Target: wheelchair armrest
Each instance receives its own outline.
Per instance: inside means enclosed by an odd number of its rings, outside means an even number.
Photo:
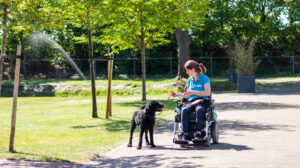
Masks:
[[[211,101],[210,99],[209,106],[210,108],[214,109],[215,105],[215,100],[213,98]]]
[[[211,105],[214,105],[215,103],[215,99],[211,99],[210,102]]]
[[[191,103],[192,108],[193,107],[194,107],[199,104],[201,104],[205,101],[203,99],[199,99],[194,101]]]
[[[173,101],[176,103],[180,102],[180,100],[177,100],[177,99]]]

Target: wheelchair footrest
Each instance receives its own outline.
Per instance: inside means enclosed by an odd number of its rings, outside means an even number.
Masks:
[[[188,141],[183,140],[179,140],[177,139],[172,141],[176,144],[188,144]]]
[[[192,142],[196,144],[199,143],[206,143],[207,141],[207,139],[206,138],[202,138],[200,139],[193,139]]]

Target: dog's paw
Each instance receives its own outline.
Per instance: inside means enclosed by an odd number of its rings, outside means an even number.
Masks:
[[[141,149],[143,147],[139,146],[138,145],[137,149]]]
[[[128,144],[127,147],[132,147],[132,144]]]
[[[152,146],[151,144],[151,147],[155,147],[157,146],[153,144]]]

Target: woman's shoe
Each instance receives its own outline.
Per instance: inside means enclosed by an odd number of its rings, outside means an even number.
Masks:
[[[195,134],[195,138],[192,140],[199,141],[204,139],[202,138],[201,137],[201,133],[196,132],[198,133]]]
[[[186,133],[184,133],[183,138],[184,141],[188,142],[189,141],[188,134]]]

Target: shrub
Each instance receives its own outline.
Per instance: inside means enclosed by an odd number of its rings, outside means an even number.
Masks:
[[[253,53],[255,44],[255,40],[253,39],[252,38],[247,47],[247,42],[240,42],[236,39],[235,38],[234,46],[229,47],[228,51],[227,51],[232,64],[233,64],[234,67],[236,67],[238,75],[243,76],[249,76],[253,75],[258,65],[260,64],[261,60],[259,60],[255,61],[253,58]]]

